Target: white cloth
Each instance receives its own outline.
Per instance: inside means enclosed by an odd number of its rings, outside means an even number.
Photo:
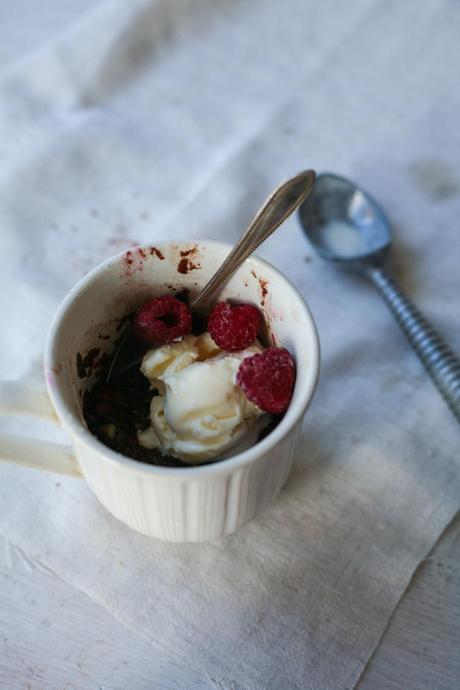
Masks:
[[[459,351],[458,315],[459,105],[458,92],[460,7],[449,1],[426,0],[421,13],[411,2],[358,0],[354,2],[186,0],[174,3],[118,0],[100,4],[65,31],[21,59],[9,61],[0,74],[0,149],[1,315],[0,372],[3,378],[23,377],[39,356],[53,311],[73,282],[105,257],[134,243],[176,237],[236,239],[262,200],[276,183],[306,167],[336,171],[358,180],[380,200],[394,222],[396,265],[403,285]],[[261,249],[260,254],[286,272],[304,294],[317,320],[322,346],[322,378],[297,450],[296,465],[282,494],[265,513],[230,537],[202,545],[164,545],[132,532],[106,513],[83,482],[8,466],[0,466],[0,529],[7,537],[87,593],[149,639],[157,649],[205,672],[218,688],[333,689],[354,687],[415,569],[459,507],[458,426],[376,294],[359,278],[342,274],[314,257],[293,217]],[[1,428],[23,429],[23,421],[1,420]],[[40,425],[26,423],[30,434]]]

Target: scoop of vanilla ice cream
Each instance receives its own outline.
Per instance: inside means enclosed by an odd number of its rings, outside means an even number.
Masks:
[[[258,432],[257,422],[264,412],[250,402],[234,380],[242,358],[263,350],[258,342],[242,352],[232,353],[222,352],[207,332],[197,337],[188,335],[180,341],[149,351],[143,359],[141,370],[160,393],[152,398],[150,413],[152,426],[138,435],[140,444],[150,448],[157,447],[163,452],[189,462],[205,461],[222,455],[237,444],[252,431]]]

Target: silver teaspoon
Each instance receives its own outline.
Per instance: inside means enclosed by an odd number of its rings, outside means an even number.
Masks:
[[[285,182],[274,190],[260,209],[244,233],[220,267],[193,301],[189,307],[194,311],[201,310],[215,300],[220,290],[246,258],[306,199],[313,189],[315,178],[315,171],[309,170],[301,173]]]
[[[319,255],[324,259],[331,261],[344,268],[348,267],[362,272],[372,281],[391,310],[405,335],[455,416],[460,422],[460,361],[420,312],[402,292],[388,273],[385,264],[391,242],[391,235],[389,223],[383,212],[371,197],[347,179],[331,174],[323,174],[318,176],[314,192],[299,208],[300,221],[305,233]]]

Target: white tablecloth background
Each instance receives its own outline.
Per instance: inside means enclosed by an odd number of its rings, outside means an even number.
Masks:
[[[403,285],[458,350],[460,147],[458,75],[460,71],[460,6],[451,0],[426,0],[422,7],[412,2],[357,0],[353,2],[187,0],[113,1],[80,4],[47,30],[37,7],[33,10],[42,37],[29,51],[10,36],[0,51],[0,255],[2,336],[0,342],[0,374],[3,378],[36,377],[46,330],[57,304],[76,280],[107,256],[134,244],[172,237],[235,239],[274,184],[306,167],[340,172],[361,182],[386,208],[395,225],[396,271]],[[317,321],[323,350],[322,379],[297,450],[295,469],[280,497],[265,513],[231,537],[203,545],[164,545],[134,533],[106,513],[82,482],[4,465],[0,467],[0,528],[6,537],[87,593],[152,642],[152,648],[201,670],[216,687],[235,690],[258,688],[331,690],[354,687],[415,569],[459,507],[458,427],[379,299],[361,279],[340,274],[314,257],[293,217],[261,248],[260,254],[287,273],[307,298]],[[56,438],[60,435],[33,421],[1,420],[1,428]],[[21,3],[9,12],[24,12],[24,24],[30,27],[32,10]]]

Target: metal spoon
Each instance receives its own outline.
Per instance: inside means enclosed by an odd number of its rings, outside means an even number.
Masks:
[[[220,267],[193,301],[190,306],[193,311],[200,310],[214,300],[221,288],[229,279],[246,258],[305,200],[312,191],[315,179],[315,171],[309,170],[301,173],[287,181],[275,189],[262,206],[244,233]]]
[[[220,290],[242,263],[307,197],[312,191],[315,179],[315,171],[310,170],[302,172],[276,188],[268,198],[256,215],[240,239],[203,289],[190,305],[192,311],[201,311],[212,303],[217,296]],[[109,383],[140,363],[142,356],[137,356],[127,363],[123,361],[130,330],[128,325],[112,357],[112,361],[106,376],[106,383]]]
[[[441,337],[397,286],[386,270],[385,263],[391,245],[391,233],[389,223],[383,212],[370,196],[347,179],[331,174],[318,175],[313,194],[299,208],[300,221],[307,236],[317,252],[324,259],[335,262],[343,268],[348,267],[362,272],[372,281],[386,302],[413,348],[457,419],[460,422],[460,361],[445,343]]]

